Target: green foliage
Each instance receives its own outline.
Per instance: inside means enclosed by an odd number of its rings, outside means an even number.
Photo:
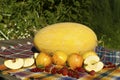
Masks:
[[[101,37],[103,42],[104,40],[104,46],[107,47],[116,49],[120,49],[120,45],[119,44],[120,40],[119,35],[120,37],[120,32],[119,28],[120,24],[119,25],[120,21],[120,17],[119,19],[120,15],[120,1],[118,0],[113,0],[115,1],[111,0],[103,0],[99,2],[100,1],[93,0],[93,2],[92,2],[94,7],[92,7],[92,11],[93,9],[92,13],[94,14],[93,16],[92,23],[93,21],[92,26],[95,28],[93,28],[97,35],[99,35],[98,37],[100,41]]]
[[[120,25],[120,0],[0,0],[0,40],[11,39],[17,39],[34,37],[34,35],[38,29],[40,29],[48,25],[61,22],[74,22],[81,23],[88,26],[94,30],[98,37],[99,42],[103,42],[98,45],[101,45],[109,48],[120,49],[120,45],[117,43],[120,43],[120,37],[119,39],[120,33],[119,27]]]

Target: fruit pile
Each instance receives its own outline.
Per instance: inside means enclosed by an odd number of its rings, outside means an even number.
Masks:
[[[59,66],[59,68],[65,71],[69,70],[68,73],[72,70],[74,74],[75,73],[77,76],[76,72],[77,67],[78,68],[82,68],[83,69],[87,72],[92,74],[99,71],[103,68],[104,64],[100,61],[100,59],[96,54],[94,51],[94,50],[97,45],[98,41],[97,42],[97,37],[93,30],[92,30],[88,27],[82,24],[71,22],[64,22],[62,23],[58,23],[51,25],[49,25],[39,30],[35,35],[33,42],[36,49],[41,52],[36,58],[35,63],[36,61],[36,66],[45,67],[51,65],[57,66],[57,70]],[[56,71],[56,67],[52,69],[51,68],[51,73],[58,72],[59,74],[59,71]],[[64,68],[65,65],[67,68],[67,70],[65,69]]]
[[[47,26],[48,27],[45,27],[39,31],[38,31],[33,40],[35,48],[39,51],[41,52],[39,53],[35,53],[34,57],[26,59],[19,59],[11,60],[7,60],[4,62],[5,66],[6,66],[11,69],[19,69],[19,68],[32,66],[34,64],[37,66],[29,71],[36,72],[47,72],[53,74],[61,74],[65,76],[67,75],[71,77],[78,78],[81,76],[78,74],[86,72],[92,75],[94,75],[96,71],[97,72],[101,71],[103,68],[108,67],[115,67],[115,65],[111,64],[105,65],[104,67],[104,63],[100,61],[100,59],[99,57],[94,50],[98,43],[96,34],[88,27],[84,25],[76,23],[68,22],[64,22],[66,23],[59,23]]]
[[[78,75],[81,73],[86,73],[86,72],[92,75],[93,75],[97,72],[103,69],[104,65],[100,60],[100,59],[94,51],[90,51],[83,54],[85,55],[81,55],[77,53],[74,53],[68,56],[67,54],[66,56],[66,53],[60,51],[56,51],[58,52],[53,53],[53,55],[42,52],[36,55],[35,61],[36,63],[36,68],[31,69],[30,71],[35,72],[47,72],[53,74],[62,74],[63,76],[67,76],[65,75],[72,77],[77,78],[81,77]]]

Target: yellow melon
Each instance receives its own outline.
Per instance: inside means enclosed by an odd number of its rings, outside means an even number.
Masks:
[[[43,52],[48,53],[53,53],[57,51],[61,51],[67,53],[65,54],[69,55],[73,53],[78,53],[82,54],[87,51],[94,50],[94,49],[97,45],[97,37],[93,30],[86,26],[78,23],[68,22],[64,22],[62,23],[58,23],[50,25],[47,26],[39,30],[35,35],[34,40],[34,44],[37,49]]]

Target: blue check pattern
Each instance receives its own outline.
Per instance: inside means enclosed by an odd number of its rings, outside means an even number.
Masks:
[[[110,62],[117,65],[118,66],[114,69],[109,70],[109,69],[105,71],[104,70],[103,68],[102,72],[98,73],[97,72],[97,76],[92,78],[92,77],[90,78],[88,74],[87,73],[82,77],[79,79],[82,80],[80,79],[85,80],[105,80],[104,78],[108,78],[106,80],[120,80],[120,74],[119,70],[120,72],[119,66],[120,68],[120,51],[113,50],[107,49],[101,46],[97,46],[95,49],[95,51],[99,57],[100,57],[101,61],[105,63]],[[5,47],[1,46],[0,51],[0,57],[7,58],[16,58],[20,57],[22,58],[29,57],[33,56],[34,52],[39,51],[37,51],[32,43],[27,44],[27,43],[25,44],[19,44],[15,46],[11,46]],[[12,75],[14,75],[18,78],[22,80],[23,80],[23,78],[31,77],[31,75],[43,74],[41,73],[32,73],[27,70],[29,69],[23,69],[25,70],[14,72],[8,72]],[[65,76],[57,77],[53,75],[51,75],[55,78],[51,80],[76,80],[76,79],[71,77]],[[50,76],[47,74],[43,76],[45,77],[43,78],[46,78]],[[41,76],[40,79],[39,78],[37,79],[31,79],[33,80],[41,80]],[[117,75],[113,75],[115,74],[117,73]],[[88,77],[86,76],[88,75]]]
[[[120,64],[120,51],[110,50],[107,49],[101,46],[98,46],[98,48],[97,46],[95,50],[99,57],[100,57],[101,61],[105,63],[110,62],[117,65]]]

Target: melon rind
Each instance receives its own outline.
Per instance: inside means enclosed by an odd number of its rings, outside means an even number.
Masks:
[[[78,53],[82,54],[87,51],[94,50],[94,49],[97,45],[97,37],[94,31],[88,27],[82,24],[69,22],[66,22],[62,23],[58,23],[51,25],[49,25],[39,30],[35,35],[34,40],[34,44],[35,46],[38,50],[43,52],[52,54],[53,53],[57,51],[62,51],[69,55],[73,53]]]

